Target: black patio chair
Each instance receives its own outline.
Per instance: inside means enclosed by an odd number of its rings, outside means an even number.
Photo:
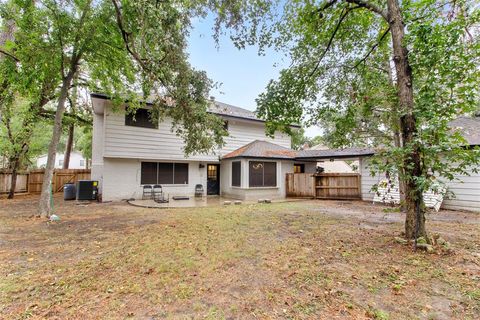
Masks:
[[[153,199],[153,189],[152,185],[144,185],[143,187],[142,200],[149,199]]]
[[[195,196],[198,197],[202,197],[204,194],[204,189],[202,184],[196,184],[195,189]]]
[[[153,185],[153,190],[152,188],[153,193],[153,197],[154,201],[159,201],[163,200],[163,190],[161,185],[157,184]]]

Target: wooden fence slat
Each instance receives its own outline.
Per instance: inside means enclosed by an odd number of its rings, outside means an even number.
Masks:
[[[17,180],[15,189],[15,193],[26,193],[28,190],[28,174],[24,173],[25,172],[21,172],[17,174]],[[0,194],[8,193],[10,191],[11,181],[11,173],[8,171],[0,171]]]
[[[287,173],[286,178],[286,192],[288,197],[312,197],[320,199],[361,199],[361,176],[357,173],[323,173],[319,174],[303,173]]]
[[[360,180],[360,175],[356,173],[323,173],[315,175],[316,181],[316,193],[315,197],[321,199],[337,199],[341,200],[350,199],[361,199]]]
[[[91,180],[91,169],[55,169],[52,180],[52,185],[54,192],[63,192],[63,186],[67,183],[75,183],[81,180]],[[23,172],[17,176],[16,193],[40,193],[43,183],[44,169],[32,170],[28,172]],[[6,193],[10,190],[11,177],[11,173],[7,172],[0,172],[0,193]]]

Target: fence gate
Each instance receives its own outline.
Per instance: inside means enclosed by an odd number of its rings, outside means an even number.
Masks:
[[[91,175],[90,169],[55,169],[52,179],[52,188],[54,192],[63,192],[63,186],[67,183],[75,183],[80,180],[89,180]],[[35,170],[29,172],[29,193],[40,193],[42,185],[44,173],[44,170]]]
[[[288,197],[309,197],[319,199],[327,199],[348,200],[361,199],[361,175],[357,173],[323,173],[319,174],[303,173],[288,173],[286,176],[286,192]]]

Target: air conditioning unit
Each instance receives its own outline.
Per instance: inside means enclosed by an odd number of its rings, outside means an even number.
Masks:
[[[79,180],[77,183],[77,188],[76,199],[79,200],[96,200],[98,195],[98,181],[88,180]]]

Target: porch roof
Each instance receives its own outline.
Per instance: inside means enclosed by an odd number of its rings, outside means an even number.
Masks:
[[[297,152],[296,159],[299,160],[311,160],[315,159],[317,160],[334,159],[338,159],[357,158],[371,156],[376,153],[375,149],[371,148],[344,148],[342,149],[336,149],[314,150],[301,150]]]
[[[353,148],[337,149],[315,150],[301,150],[297,151],[269,142],[260,140],[256,140],[235,150],[225,155],[222,159],[243,158],[255,158],[278,159],[305,161],[310,161],[328,159],[337,159],[356,158],[374,155],[376,151],[372,148]]]
[[[260,158],[281,159],[294,160],[296,153],[296,151],[273,143],[261,140],[255,140],[223,156],[222,159],[242,158]]]

